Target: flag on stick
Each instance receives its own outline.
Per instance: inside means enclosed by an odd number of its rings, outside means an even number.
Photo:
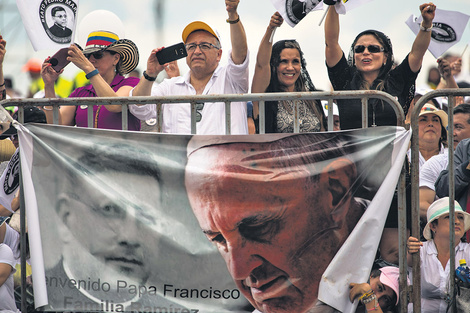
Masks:
[[[436,9],[433,25],[430,43],[428,49],[436,59],[438,58],[454,45],[460,41],[469,20],[470,16],[466,14],[455,11],[449,11],[440,9]],[[422,16],[417,17],[413,15],[411,15],[406,22],[410,29],[417,35],[420,30],[420,25],[422,21]]]
[[[35,51],[41,50],[56,49],[67,47],[74,42],[74,35],[78,9],[78,4],[79,0],[60,0],[56,1],[44,0],[17,0],[16,2],[25,28],[29,38]]]

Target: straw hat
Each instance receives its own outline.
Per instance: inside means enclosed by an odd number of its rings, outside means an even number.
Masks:
[[[444,197],[433,202],[429,207],[427,213],[427,223],[423,231],[423,236],[428,240],[432,240],[431,233],[430,224],[435,220],[444,215],[449,213],[449,197]],[[468,231],[470,228],[470,214],[469,214],[463,210],[458,202],[454,200],[455,208],[455,212],[463,213],[464,217],[464,232]]]
[[[87,39],[86,45],[83,51],[84,54],[88,54],[100,51],[105,51],[107,50],[117,52],[121,57],[121,63],[122,61],[121,72],[124,74],[128,74],[136,68],[139,62],[139,54],[138,49],[134,42],[128,39],[119,39],[118,35],[109,31],[99,30],[90,33]]]
[[[440,117],[442,125],[446,130],[448,123],[448,115],[444,111],[437,108],[431,104],[427,103],[421,108],[419,115],[420,116],[427,114],[434,114]]]

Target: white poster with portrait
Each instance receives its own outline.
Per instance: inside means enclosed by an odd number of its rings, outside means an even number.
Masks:
[[[355,306],[349,300],[348,282],[367,281],[380,236],[409,143],[410,132],[400,127],[378,127],[345,131],[296,134],[277,134],[230,136],[206,136],[117,131],[29,123],[19,131],[22,175],[32,259],[35,300],[37,306],[46,305],[45,311],[168,312],[240,313],[257,312],[309,312],[319,299],[331,307],[343,310]],[[363,237],[368,239],[365,247]]]
[[[16,0],[17,5],[25,28],[29,38],[35,51],[44,50],[54,50],[70,46],[74,41],[74,33],[75,33],[79,0]]]

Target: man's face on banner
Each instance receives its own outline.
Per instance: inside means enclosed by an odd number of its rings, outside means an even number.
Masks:
[[[304,312],[316,302],[319,282],[322,274],[336,252],[343,239],[337,232],[338,228],[332,215],[333,208],[331,190],[325,175],[320,174],[312,180],[308,171],[300,166],[276,172],[275,166],[269,174],[265,168],[271,168],[268,159],[264,160],[263,169],[241,165],[233,160],[239,160],[247,157],[241,144],[234,144],[239,145],[241,149],[231,148],[229,157],[222,146],[205,148],[193,152],[188,161],[186,176],[186,186],[191,206],[203,231],[209,240],[214,242],[225,261],[229,271],[244,296],[261,312]],[[189,168],[197,168],[197,172],[192,172]]]
[[[157,213],[154,205],[160,205],[160,187],[158,181],[151,176],[113,171],[106,171],[96,174],[92,179],[96,185],[76,186],[73,193],[69,193],[62,199],[60,215],[72,237],[69,241],[78,243],[80,247],[69,247],[64,256],[64,260],[75,275],[79,276],[79,264],[87,263],[93,274],[103,277],[110,275],[126,275],[141,283],[147,280],[150,269],[146,266],[145,261],[152,258],[146,254],[153,251],[156,245],[152,231],[156,223]],[[100,185],[106,186],[105,189],[100,189]]]
[[[65,10],[57,10],[53,15],[52,17],[55,23],[63,27],[66,27],[67,25],[67,14]]]

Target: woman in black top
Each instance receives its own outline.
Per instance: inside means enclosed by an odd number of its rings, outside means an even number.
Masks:
[[[328,11],[325,23],[326,63],[330,80],[334,90],[377,90],[384,91],[397,98],[406,115],[414,96],[415,81],[421,67],[423,58],[430,42],[432,24],[435,14],[436,6],[432,3],[426,3],[419,6],[423,20],[410,52],[404,60],[398,66],[394,66],[392,45],[389,38],[380,31],[368,30],[360,33],[355,39],[351,47],[347,60],[338,42],[339,36],[339,15],[332,6]],[[370,99],[369,104],[369,125],[397,125],[396,115],[392,107],[376,99]],[[359,128],[362,124],[360,100],[338,100],[340,115],[349,117],[341,120],[341,129]]]

